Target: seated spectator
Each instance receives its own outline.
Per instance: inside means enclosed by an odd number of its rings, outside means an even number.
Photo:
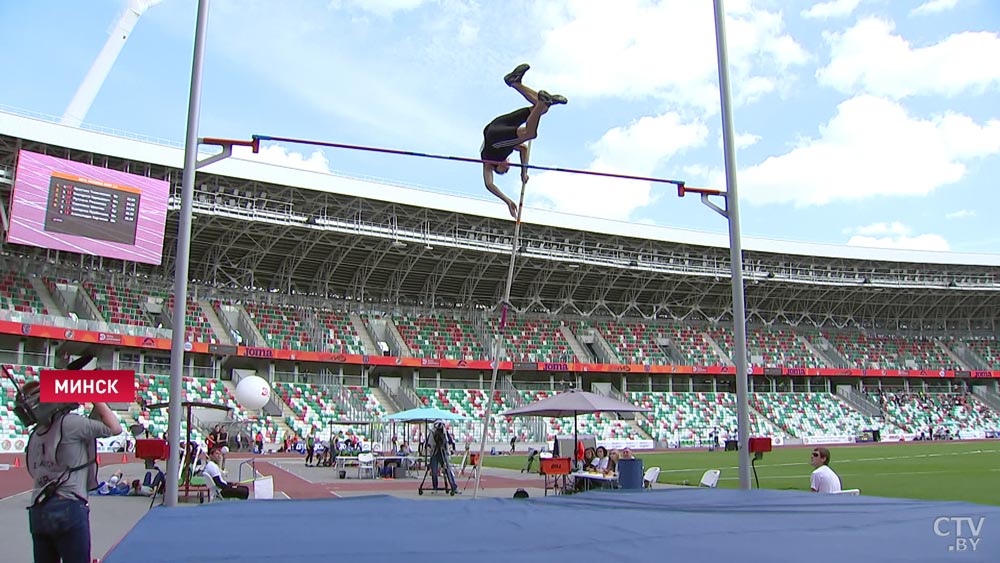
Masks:
[[[208,479],[212,479],[219,491],[220,495],[224,498],[232,498],[249,499],[249,488],[244,485],[237,485],[228,483],[223,477],[219,464],[222,459],[222,454],[221,447],[217,446],[210,450],[209,455],[209,459],[203,471],[203,475]]]
[[[615,475],[617,472],[617,464],[620,458],[620,452],[617,450],[612,450],[608,455],[607,467],[604,471],[604,475],[607,476]]]
[[[631,448],[626,447],[622,452],[621,457],[621,459],[625,459],[629,460],[636,459],[631,449]]]
[[[599,473],[605,473],[608,466],[608,453],[605,447],[600,446],[595,449],[595,456],[590,465],[589,470]]]
[[[830,453],[828,449],[824,447],[817,447],[812,451],[810,463],[815,469],[811,475],[810,482],[811,491],[823,493],[836,493],[841,491],[841,482],[839,476],[829,467]]]
[[[589,447],[584,450],[583,459],[583,470],[592,470],[593,466],[593,462],[596,457],[596,452],[594,448]]]

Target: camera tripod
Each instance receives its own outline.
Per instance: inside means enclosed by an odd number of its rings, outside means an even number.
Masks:
[[[428,460],[428,464],[418,490],[418,495],[423,495],[428,476],[431,476],[432,483],[432,487],[426,490],[441,491],[445,491],[454,497],[458,492],[458,488],[451,463],[450,458],[444,445],[436,445],[431,455]],[[444,488],[438,487],[438,479],[436,471],[440,469],[445,479]]]

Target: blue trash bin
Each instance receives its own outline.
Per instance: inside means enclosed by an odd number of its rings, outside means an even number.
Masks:
[[[643,479],[644,471],[642,459],[624,459],[617,462],[617,470],[619,478],[619,484],[621,489],[643,489]]]

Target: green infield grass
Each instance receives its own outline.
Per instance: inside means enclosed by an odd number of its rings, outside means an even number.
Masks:
[[[1000,505],[1000,442],[946,442],[837,446],[828,446],[831,452],[831,467],[839,474],[844,489],[859,488],[864,495],[935,500],[956,500],[987,504]],[[693,450],[677,450],[668,452],[638,453],[646,468],[657,466],[661,468],[658,483],[698,485],[705,470],[721,469],[719,487],[738,488],[738,460],[736,452]],[[808,462],[812,447],[803,446],[777,448],[755,463],[760,488],[808,491],[811,468]],[[522,469],[527,461],[525,455],[491,456],[485,461],[488,466]],[[751,481],[756,488],[752,472]]]

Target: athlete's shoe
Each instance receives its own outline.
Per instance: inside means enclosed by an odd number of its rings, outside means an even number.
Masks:
[[[539,101],[540,101],[550,106],[560,104],[567,104],[568,101],[566,97],[561,95],[555,94],[551,94],[543,90],[537,92]]]
[[[530,66],[527,63],[516,66],[514,70],[507,74],[504,78],[505,83],[509,86],[520,83],[525,73],[529,70]]]

